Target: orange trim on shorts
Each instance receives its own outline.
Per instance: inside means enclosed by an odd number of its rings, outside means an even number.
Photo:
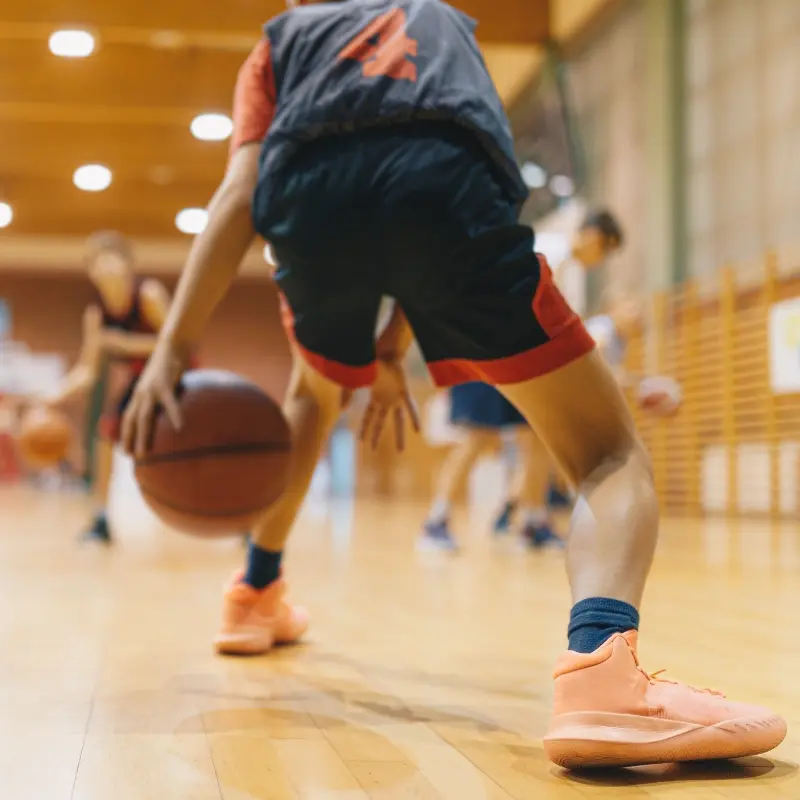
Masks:
[[[347,389],[355,390],[372,385],[377,377],[377,366],[376,362],[361,366],[346,365],[326,358],[309,350],[297,341],[294,328],[294,316],[290,306],[284,295],[279,292],[281,321],[291,342],[310,366],[329,380]]]
[[[492,360],[470,360],[460,359],[435,361],[428,364],[429,373],[438,387],[447,387],[473,381],[479,381],[494,385],[513,384],[543,376],[561,368],[592,351],[597,346],[580,319],[576,317],[557,337],[538,347],[509,357]]]
[[[121,431],[121,417],[117,414],[104,414],[100,419],[97,431],[100,438],[116,444],[120,439]]]

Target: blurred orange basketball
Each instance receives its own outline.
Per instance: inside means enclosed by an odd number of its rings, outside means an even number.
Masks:
[[[659,376],[643,379],[639,385],[637,395],[638,404],[644,410],[657,416],[672,416],[679,410],[682,404],[682,391],[679,383],[670,377]]]
[[[18,447],[23,458],[30,466],[42,469],[56,466],[67,457],[73,438],[73,430],[69,418],[60,411],[43,407],[37,407],[27,412],[22,419],[17,439]]]

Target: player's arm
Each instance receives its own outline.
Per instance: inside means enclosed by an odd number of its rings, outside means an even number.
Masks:
[[[103,323],[101,310],[96,305],[91,305],[85,310],[83,318],[83,334],[81,350],[78,361],[68,373],[58,390],[44,399],[47,404],[53,406],[61,405],[76,396],[88,392],[98,378],[102,348]]]
[[[379,359],[386,361],[402,361],[413,341],[413,332],[399,304],[395,302],[392,314],[386,326],[380,335],[376,344],[376,352]]]
[[[149,356],[155,347],[157,340],[157,333],[136,333],[114,330],[103,331],[103,347],[105,351],[120,355],[139,357]],[[140,298],[141,312],[147,324],[155,331],[159,331],[163,326],[169,311],[170,301],[169,293],[161,282],[149,278],[142,284]]]
[[[257,181],[260,146],[253,144],[242,146],[233,156],[226,175],[208,207],[208,221],[205,229],[194,241],[178,286],[175,298],[162,330],[162,336],[180,351],[188,351],[197,341],[216,307],[226,294],[238,271],[240,264],[255,237],[251,215],[251,204]]]
[[[207,227],[195,240],[177,290],[174,302],[163,329],[164,336],[179,350],[185,352],[195,344],[214,310],[228,290],[255,235],[251,215],[252,198],[257,184],[261,144],[272,122],[276,102],[274,78],[269,43],[264,39],[259,42],[241,68],[235,88],[233,114],[234,130],[231,143],[231,155],[225,176],[210,205]]]

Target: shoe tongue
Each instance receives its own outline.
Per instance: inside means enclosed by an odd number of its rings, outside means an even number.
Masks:
[[[638,630],[632,630],[625,632],[622,636],[627,642],[636,655],[638,652]]]

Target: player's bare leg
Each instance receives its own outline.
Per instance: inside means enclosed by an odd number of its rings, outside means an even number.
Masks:
[[[94,475],[93,494],[97,506],[97,510],[90,526],[83,535],[84,540],[109,544],[112,538],[107,513],[110,486],[113,466],[114,448],[114,441],[104,436],[98,436],[94,450]]]
[[[549,758],[566,767],[621,765],[753,755],[773,748],[785,737],[786,723],[768,709],[727,700],[721,695],[650,676],[639,667],[636,652],[639,607],[656,546],[659,516],[650,460],[636,435],[632,419],[616,381],[596,350],[546,377],[500,388],[536,429],[579,493],[572,521],[567,551],[567,566],[573,601],[569,630],[569,649],[556,664],[555,713],[544,743]]]
[[[475,464],[482,454],[497,444],[497,435],[495,431],[476,428],[464,429],[463,438],[448,453],[441,467],[437,481],[434,501],[424,526],[421,544],[427,548],[454,551],[458,549],[458,545],[450,529],[450,516],[453,504],[459,492],[465,484]]]
[[[276,503],[269,508],[252,531],[245,572],[235,576],[226,593],[223,624],[215,640],[217,652],[232,654],[251,654],[267,652],[275,643],[295,642],[307,630],[308,618],[304,609],[290,606],[284,599],[286,588],[281,572],[281,563],[285,544],[310,486],[318,460],[343,407],[344,389],[321,376],[296,355],[292,375],[283,408],[292,433],[293,452],[287,489]]]

